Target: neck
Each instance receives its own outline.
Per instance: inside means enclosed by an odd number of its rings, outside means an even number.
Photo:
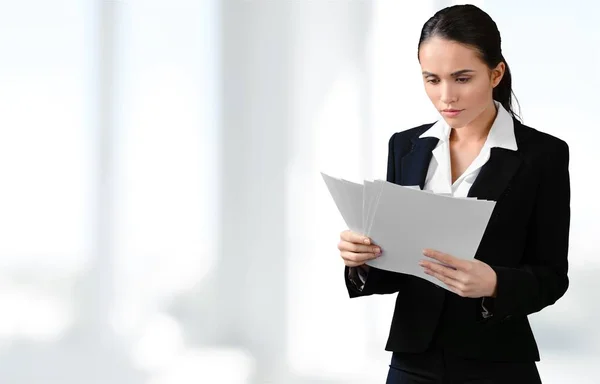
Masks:
[[[491,106],[487,108],[475,119],[467,125],[459,129],[451,129],[450,141],[463,144],[476,143],[483,141],[485,141],[492,126],[497,114],[497,110],[492,100]]]

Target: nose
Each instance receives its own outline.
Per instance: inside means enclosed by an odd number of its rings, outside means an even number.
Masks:
[[[456,91],[452,84],[448,83],[449,82],[445,82],[441,84],[441,89],[440,100],[443,104],[448,105],[450,105],[456,103],[458,98],[456,92]]]

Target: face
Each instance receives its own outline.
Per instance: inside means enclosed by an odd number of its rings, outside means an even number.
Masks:
[[[476,50],[456,42],[436,37],[432,37],[422,44],[419,51],[419,59],[423,75],[425,90],[432,103],[449,125],[454,128],[461,128],[482,119],[491,113],[495,115],[495,109],[492,97],[493,88],[498,85],[503,75],[505,66],[503,62],[499,63],[497,67],[491,70],[481,59]]]

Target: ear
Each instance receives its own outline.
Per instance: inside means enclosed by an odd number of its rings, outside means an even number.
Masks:
[[[502,79],[505,72],[506,66],[505,64],[502,60],[495,68],[491,70],[491,80],[493,88],[494,88],[499,84]]]

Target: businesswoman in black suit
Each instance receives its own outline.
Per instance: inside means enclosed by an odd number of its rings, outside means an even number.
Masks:
[[[473,260],[462,260],[438,250],[425,250],[421,265],[426,273],[435,277],[447,285],[449,291],[415,276],[391,272],[367,266],[364,262],[377,257],[403,257],[389,254],[363,235],[347,231],[342,232],[338,247],[345,264],[344,276],[350,297],[398,293],[386,349],[393,352],[387,380],[388,384],[415,383],[541,383],[535,363],[540,356],[527,316],[553,304],[564,295],[569,285],[567,260],[570,217],[569,149],[564,141],[522,124],[513,112],[510,70],[502,54],[500,34],[494,21],[483,10],[471,5],[459,5],[440,10],[424,24],[418,46],[418,58],[422,69],[425,91],[444,119],[434,124],[427,124],[396,133],[390,138],[387,180],[392,183],[440,189],[446,183],[450,193],[496,201],[496,205]]]

